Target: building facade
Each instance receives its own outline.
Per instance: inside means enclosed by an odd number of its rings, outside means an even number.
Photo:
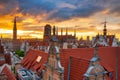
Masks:
[[[104,68],[100,63],[100,58],[98,56],[97,52],[97,48],[95,48],[95,50],[94,55],[90,61],[90,63],[88,69],[84,75],[85,76],[83,80],[106,80],[106,76],[107,70],[106,72]]]
[[[47,63],[45,65],[45,72],[43,76],[43,80],[64,80],[64,75],[63,77],[64,73],[64,69],[61,65],[60,60],[60,54],[59,49],[57,45],[57,41],[58,41],[56,37],[54,36],[52,37],[51,46],[49,47],[49,51],[48,55],[49,53]]]

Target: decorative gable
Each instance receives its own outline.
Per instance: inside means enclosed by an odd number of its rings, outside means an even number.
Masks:
[[[103,66],[100,65],[100,59],[97,54],[97,48],[95,48],[95,50],[94,55],[90,61],[90,63],[88,69],[84,75],[84,77],[85,75],[84,80],[106,80],[106,76],[105,78],[106,73],[107,73],[103,67]]]
[[[45,66],[46,66],[46,71],[43,77],[44,77],[45,80],[50,80],[48,79],[53,80],[63,80],[63,77],[64,69],[61,65],[60,58],[59,47],[57,45],[57,41],[58,41],[56,37],[57,36],[53,36],[51,40],[51,44],[49,48],[48,56],[48,60]]]

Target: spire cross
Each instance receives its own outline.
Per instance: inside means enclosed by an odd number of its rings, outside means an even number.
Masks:
[[[106,27],[107,21],[105,20],[104,24],[103,22],[104,26],[105,27]]]

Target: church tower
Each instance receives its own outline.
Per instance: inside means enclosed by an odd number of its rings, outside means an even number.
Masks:
[[[44,31],[44,36],[51,36],[51,25],[47,24],[46,26],[45,24]]]
[[[56,35],[56,29],[54,25],[53,28],[53,35]]]
[[[17,38],[17,29],[16,22],[16,18],[15,16],[14,20],[13,33],[13,40],[16,40]]]
[[[43,38],[44,42],[48,42],[50,40],[51,34],[51,25],[47,24],[44,26],[44,34]]]
[[[21,44],[19,40],[17,40],[17,23],[16,18],[15,16],[14,20],[13,33],[13,51],[20,50],[20,44]]]
[[[3,54],[4,52],[4,47],[2,45],[2,40],[0,38],[0,54]]]
[[[58,44],[57,42],[58,40],[56,36],[53,36],[51,40],[51,44],[49,48],[48,57],[47,63],[45,65],[45,71],[43,76],[43,80],[64,80],[64,69],[61,65],[60,60],[60,54]]]
[[[104,24],[103,35],[106,36],[107,34],[106,24],[107,22],[105,20]]]

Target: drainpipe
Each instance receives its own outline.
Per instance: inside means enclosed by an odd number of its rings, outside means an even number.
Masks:
[[[118,47],[116,47],[116,80],[118,80]]]
[[[72,58],[70,57],[68,68],[68,79],[66,80],[70,80],[70,69]]]

